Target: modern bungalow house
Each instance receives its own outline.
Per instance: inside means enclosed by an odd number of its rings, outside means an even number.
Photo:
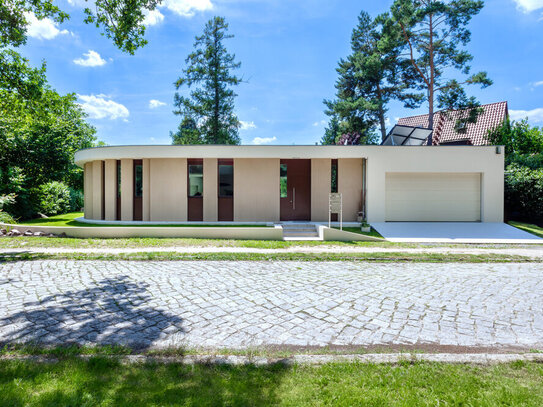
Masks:
[[[370,222],[426,221],[485,222],[503,222],[504,152],[502,147],[484,146],[235,146],[200,145],[180,146],[146,146],[112,146],[87,149],[76,152],[75,162],[84,169],[85,215],[86,220],[160,222],[271,222],[294,221],[328,222],[329,214],[329,193],[334,192],[342,193],[344,222],[355,222],[360,213]]]

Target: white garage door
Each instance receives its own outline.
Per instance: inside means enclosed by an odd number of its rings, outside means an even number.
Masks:
[[[412,221],[425,222],[465,221],[472,222],[481,221],[481,173],[386,173],[386,221]]]

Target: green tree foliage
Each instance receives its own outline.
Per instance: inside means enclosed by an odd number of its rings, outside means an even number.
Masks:
[[[338,119],[336,115],[332,116],[326,129],[325,128],[325,133],[321,140],[321,145],[332,145],[336,144],[336,141],[341,134],[341,131]]]
[[[543,222],[543,129],[534,126],[530,126],[527,120],[517,122],[506,120],[503,124],[489,133],[488,138],[491,144],[505,146],[506,159],[505,186],[505,201],[506,213],[509,218],[530,221]]]
[[[85,22],[93,24],[103,29],[105,35],[112,40],[119,49],[132,54],[139,48],[143,46],[148,42],[144,39],[145,29],[143,22],[147,11],[154,10],[160,2],[159,0],[93,0],[93,8],[85,8]],[[61,23],[69,18],[68,14],[59,9],[51,0],[1,0],[0,5],[0,46],[12,46],[16,47],[25,44],[28,24],[28,13],[33,13],[38,19],[49,18],[56,22]]]
[[[192,120],[197,126],[197,132],[192,129],[181,129],[172,137],[174,143],[188,144],[198,135],[197,140],[207,144],[240,144],[240,139],[238,133],[240,123],[234,112],[234,99],[236,95],[231,87],[239,84],[242,80],[230,72],[239,68],[241,63],[235,62],[235,56],[228,53],[223,43],[226,39],[234,38],[228,33],[228,25],[222,17],[215,17],[206,24],[203,35],[197,37],[194,46],[195,50],[186,58],[187,67],[183,70],[183,74],[175,83],[177,91],[184,85],[190,88],[195,85],[200,86],[190,92],[190,97],[185,97],[176,92],[175,98],[176,114],[182,116],[182,126]]]
[[[184,117],[178,128],[178,130],[174,133],[170,132],[170,136],[172,139],[172,144],[177,145],[205,144],[202,136],[195,120],[189,117]]]
[[[376,19],[372,19],[369,14],[363,11],[358,18],[358,26],[352,31],[351,42],[352,53],[345,59],[341,59],[337,70],[339,77],[336,83],[336,100],[332,101],[324,100],[328,109],[327,114],[341,118],[342,133],[353,132],[362,135],[361,142],[368,143],[376,141],[372,134],[378,126],[382,139],[386,137],[386,120],[387,104],[393,99],[403,101],[406,107],[411,108],[417,107],[423,99],[423,95],[409,90],[414,84],[411,65],[400,58],[401,49],[400,45],[401,38],[400,31],[387,14],[380,15]]]
[[[36,195],[38,201],[36,207],[37,211],[45,215],[50,216],[69,212],[71,208],[71,199],[70,188],[62,182],[52,181],[41,185],[38,189],[38,193]]]
[[[30,217],[37,211],[33,194],[40,185],[53,181],[63,182],[73,189],[82,189],[82,170],[73,164],[73,154],[79,149],[93,146],[95,129],[86,123],[85,117],[73,94],[61,95],[48,86],[45,74],[45,66],[38,68],[32,68],[27,61],[13,50],[0,51],[0,61],[10,69],[0,74],[0,194],[16,194],[15,203],[7,206],[7,210],[17,217]]]
[[[470,73],[473,56],[465,49],[471,38],[471,33],[467,27],[472,18],[480,12],[484,5],[484,1],[464,0],[395,0],[391,10],[393,18],[400,30],[404,43],[403,47],[415,76],[419,90],[423,90],[429,106],[429,114],[430,128],[433,128],[433,119],[434,107],[436,100],[439,108],[448,110],[457,109],[465,109],[468,114],[460,120],[468,122],[476,122],[479,111],[478,103],[474,97],[468,97],[464,86],[477,84],[484,88],[492,84],[486,72]],[[446,78],[446,75],[459,71],[463,79]]]

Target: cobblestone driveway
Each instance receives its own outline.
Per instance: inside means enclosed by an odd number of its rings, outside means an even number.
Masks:
[[[145,347],[188,346],[193,347],[238,348],[263,345],[350,345],[431,344],[435,345],[543,347],[543,264],[383,264],[312,262],[122,262],[82,261],[35,261],[0,264],[0,342],[38,341],[45,343],[121,343]]]

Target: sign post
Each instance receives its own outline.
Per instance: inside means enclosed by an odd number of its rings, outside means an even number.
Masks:
[[[331,213],[335,213],[339,215],[340,225],[340,230],[342,230],[342,194],[340,193],[330,193],[329,196],[329,227],[331,227]]]

